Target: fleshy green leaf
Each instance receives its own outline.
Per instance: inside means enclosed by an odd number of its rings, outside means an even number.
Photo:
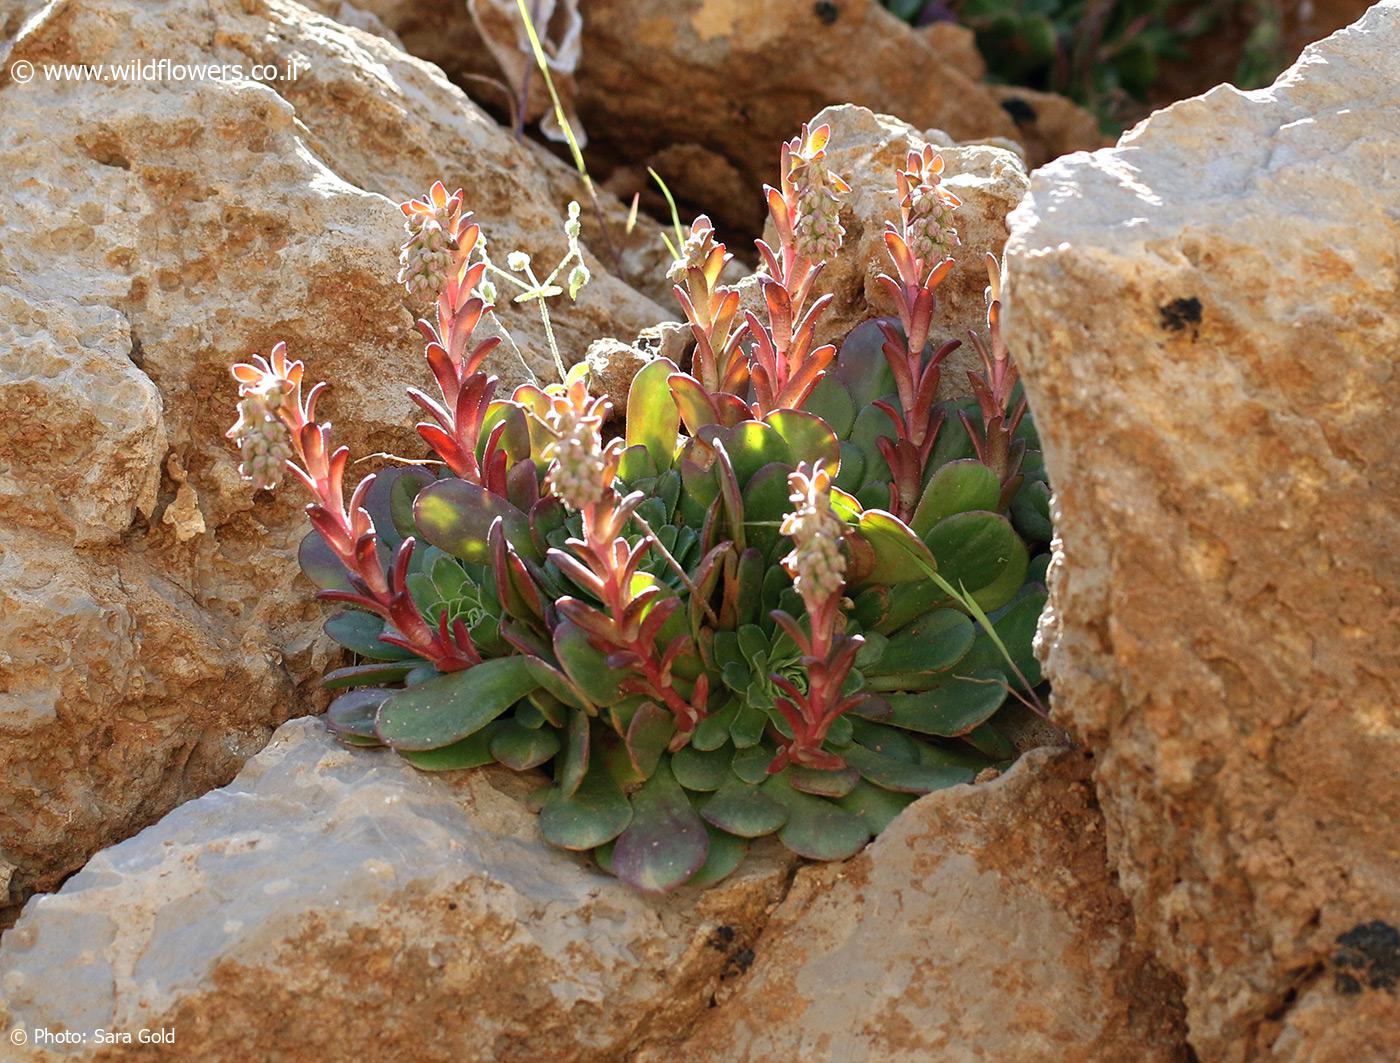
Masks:
[[[872,834],[880,834],[900,812],[917,798],[916,794],[900,793],[880,788],[861,779],[850,793],[839,799],[837,803],[845,810],[861,817]]]
[[[740,750],[745,750],[756,745],[761,739],[769,721],[768,713],[750,705],[743,705],[739,710],[730,729],[730,736],[736,748]]]
[[[426,667],[431,669],[431,665],[423,665],[416,658],[409,661],[377,663],[351,666],[334,670],[323,677],[321,684],[324,688],[334,689],[402,682],[416,667]]]
[[[834,376],[828,373],[818,383],[803,405],[806,411],[821,418],[839,438],[843,438],[848,434],[855,419],[856,409],[849,392]]]
[[[1003,607],[1016,597],[1025,580],[1028,567],[1028,557],[1026,548],[1018,537],[1012,541],[1011,555],[997,579],[983,587],[972,590],[971,597],[983,610],[994,611]]]
[[[536,729],[528,728],[513,720],[500,720],[497,724],[490,742],[490,752],[497,761],[514,770],[522,771],[539,766],[547,762],[559,752],[561,745],[558,733],[551,728],[543,727]]]
[[[680,414],[667,381],[677,368],[667,359],[657,359],[644,366],[633,379],[627,399],[626,422],[626,442],[629,447],[637,445],[644,446],[651,457],[655,475],[671,468],[676,446],[680,423]]]
[[[452,555],[475,564],[487,564],[492,561],[487,537],[494,521],[500,517],[507,541],[524,557],[537,562],[542,559],[531,537],[528,518],[522,511],[504,499],[468,481],[457,479],[439,480],[420,492],[414,504],[415,523],[425,540]]]
[[[892,709],[887,723],[918,733],[949,737],[963,735],[992,717],[1007,698],[1006,683],[1001,669],[991,668],[965,674],[960,667],[957,675],[948,675],[931,689],[916,693],[891,694],[884,697]]]
[[[633,714],[627,728],[625,742],[633,766],[642,777],[650,777],[656,770],[661,757],[676,729],[675,717],[665,709],[648,700],[642,702]]]
[[[393,465],[376,473],[364,500],[364,511],[369,514],[382,546],[387,550],[397,550],[400,543],[413,534],[413,525],[411,520],[406,531],[401,527],[395,509],[397,496],[407,497],[411,505],[414,496],[429,483],[433,483],[433,473],[413,465]]]
[[[540,830],[547,841],[562,848],[579,851],[595,848],[615,839],[626,829],[633,816],[632,806],[601,757],[593,757],[591,765],[574,795],[568,798],[559,786],[551,789],[540,814]]]
[[[676,781],[667,761],[662,760],[645,784],[632,797],[632,821],[617,838],[612,857],[613,869],[618,878],[645,892],[666,892],[684,883],[705,864],[709,848],[709,833],[683,789]]]
[[[871,836],[863,818],[840,807],[837,803],[794,790],[783,773],[769,777],[760,790],[787,810],[787,820],[779,832],[779,840],[789,849],[801,856],[818,860],[843,860],[860,851]]]
[[[372,740],[378,745],[378,738],[374,729],[375,716],[379,707],[395,691],[376,687],[368,687],[350,691],[341,695],[331,702],[325,714],[325,721],[329,730],[338,737],[352,737]]]
[[[731,461],[739,487],[744,488],[752,476],[763,466],[775,461],[795,466],[793,451],[775,428],[763,422],[746,420],[730,428],[708,427],[701,431],[700,438],[709,441],[717,438],[722,442]]]
[[[557,771],[557,779],[561,793],[567,799],[575,795],[583,781],[591,763],[591,724],[588,715],[576,711],[571,716],[565,735],[565,753]]]
[[[1017,530],[1029,541],[1042,543],[1049,542],[1053,534],[1053,526],[1050,513],[1050,502],[1051,492],[1048,484],[1042,480],[1027,479],[1021,486],[1012,502],[1011,510],[1013,522]]]
[[[353,589],[346,569],[318,532],[312,530],[301,540],[298,550],[298,562],[302,571],[318,589],[349,591]]]
[[[554,630],[553,645],[556,655],[569,678],[589,701],[598,706],[613,705],[623,696],[618,685],[626,673],[607,667],[605,655],[591,645],[582,629],[567,619],[561,619]]]
[[[719,749],[729,742],[731,727],[739,710],[739,701],[731,699],[717,711],[711,714],[701,721],[692,734],[690,746],[698,750],[707,751]]]
[[[730,778],[709,798],[701,805],[700,811],[703,818],[725,832],[745,838],[752,838],[770,834],[782,827],[788,816],[786,807],[754,785],[745,783],[736,778]]]
[[[920,794],[972,781],[977,772],[950,754],[930,761],[912,763],[877,753],[857,744],[842,752],[843,757],[868,781],[885,789],[901,792]]]
[[[824,468],[832,475],[836,474],[840,460],[840,448],[836,435],[828,424],[817,415],[808,411],[784,409],[769,414],[764,420],[774,428],[787,444],[796,462],[808,462]]]
[[[903,333],[897,320],[892,318],[873,318],[861,323],[848,334],[838,349],[834,376],[848,391],[856,409],[867,408],[875,399],[895,391],[895,382],[883,350],[885,339],[879,323],[883,320]]]
[[[1033,651],[1033,639],[1048,596],[1043,586],[1028,585],[1011,604],[992,614],[988,618],[1010,655],[1017,669],[1032,687],[1041,683],[1041,670]],[[1021,681],[1011,671],[999,649],[985,631],[979,630],[978,637],[969,653],[960,664],[960,669],[1001,669],[1018,688]]]
[[[939,672],[950,668],[960,660],[972,646],[976,633],[972,621],[962,613],[951,609],[939,609],[926,614],[891,636],[878,661],[861,664],[861,672],[867,677],[914,672]]]
[[[795,765],[786,768],[786,778],[792,788],[801,792],[822,797],[838,798],[850,793],[859,781],[859,774],[854,769],[834,770],[818,770]]]
[[[688,886],[707,887],[720,882],[738,868],[748,850],[748,843],[744,840],[705,823],[709,841],[708,853],[705,863],[687,882]]]
[[[494,726],[488,726],[464,739],[442,747],[428,750],[400,750],[400,755],[415,768],[425,771],[445,771],[469,769],[492,763],[495,759],[491,751]]]
[[[1018,541],[1009,521],[994,512],[972,511],[952,515],[941,520],[926,537],[927,546],[937,561],[936,570],[951,584],[975,591],[994,582],[1017,556],[1015,548]]]
[[[507,657],[487,661],[464,670],[443,675],[397,693],[381,706],[377,721],[377,732],[382,741],[398,750],[429,750],[445,746],[470,736],[498,717],[538,685],[523,657]]]
[[[377,660],[390,661],[416,660],[415,655],[399,647],[378,640],[385,627],[384,621],[372,614],[356,610],[347,610],[335,614],[326,620],[323,629],[328,637],[343,647],[361,656]]]
[[[692,745],[687,745],[672,755],[671,766],[676,779],[688,790],[699,792],[714,792],[730,775],[730,767],[734,751],[727,745],[708,751],[701,750]]]
[[[623,482],[641,489],[645,483],[654,482],[656,471],[652,456],[646,447],[639,445],[626,447],[619,459],[618,476]]]
[[[768,776],[767,768],[774,758],[773,750],[763,745],[756,745],[737,750],[731,760],[731,770],[738,778],[747,783],[756,784],[763,782]]]
[[[863,584],[890,586],[920,581],[925,578],[918,568],[910,563],[910,554],[915,553],[925,557],[927,563],[934,566],[934,559],[922,543],[905,524],[892,514],[878,509],[867,509],[860,515],[857,527],[859,537],[869,544],[873,553],[873,566],[863,574]]]
[[[930,479],[910,522],[911,529],[923,539],[940,521],[951,515],[977,510],[995,510],[999,501],[1001,486],[999,479],[987,466],[971,458],[952,462],[938,469]]]

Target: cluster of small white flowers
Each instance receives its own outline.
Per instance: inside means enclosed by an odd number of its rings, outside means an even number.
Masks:
[[[938,262],[947,257],[960,242],[953,220],[954,203],[939,185],[940,179],[936,174],[927,174],[923,183],[911,187],[909,195],[908,218],[905,236],[911,252],[917,258],[926,263]]]
[[[785,516],[780,528],[782,534],[792,539],[793,549],[782,561],[794,578],[794,586],[810,610],[840,592],[844,586],[845,558],[840,548],[844,524],[830,508],[830,476],[822,469],[809,476],[802,468],[789,474],[790,499],[795,508]]]
[[[604,449],[601,442],[601,418],[595,414],[579,410],[571,404],[556,401],[546,417],[546,425],[555,437],[544,453],[553,459],[546,480],[547,488],[573,510],[581,510],[598,500],[602,494],[606,469]]]
[[[823,156],[819,154],[794,165],[792,177],[797,199],[796,218],[794,225],[794,245],[799,254],[816,262],[834,257],[842,246],[845,231],[839,220],[840,197],[839,190],[845,187],[844,182],[830,173]]]
[[[707,217],[701,215],[694,223],[689,234],[679,250],[679,257],[673,261],[668,269],[667,278],[675,284],[683,281],[689,268],[703,268],[714,246],[714,228]]]
[[[275,413],[288,396],[291,385],[286,381],[277,381],[266,389],[247,392],[238,404],[239,420],[230,433],[238,445],[242,461],[239,468],[240,475],[254,484],[254,490],[274,488],[282,482],[286,462],[293,455],[286,427]]]
[[[410,238],[401,246],[398,280],[415,300],[428,301],[436,299],[444,283],[453,259],[454,248],[447,234],[447,226],[451,220],[446,207],[429,212],[416,212],[405,217],[405,226]]]

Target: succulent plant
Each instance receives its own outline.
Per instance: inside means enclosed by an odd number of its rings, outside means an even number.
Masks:
[[[739,296],[718,283],[727,252],[701,218],[672,277],[698,344],[689,372],[663,359],[647,364],[632,383],[621,437],[604,439],[607,400],[588,395],[580,366],[551,386],[525,385],[500,398],[473,333],[486,312],[478,228],[441,186],[410,207],[409,291],[420,290],[428,266],[443,276],[434,322],[419,322],[440,396],[410,392],[429,417],[418,429],[438,463],[397,466],[363,481],[343,504],[344,449],[331,453],[329,427],[313,421],[320,385],[300,401],[301,366],[284,353],[234,369],[246,407],[234,435],[258,456],[285,447],[314,500],[300,564],[325,599],[347,607],[326,620],[326,633],[360,660],[329,674],[328,726],[350,746],[386,745],[423,771],[459,770],[494,762],[540,774],[541,833],[644,891],[715,883],[739,865],[750,841],[770,834],[805,858],[849,857],[915,797],[1006,765],[1017,753],[1006,712],[1039,701],[1040,672],[1029,647],[1043,603],[1049,500],[1036,440],[999,327],[996,272],[989,290],[989,334],[970,400],[933,401],[944,347],[928,346],[936,285],[947,273],[946,244],[924,239],[928,209],[911,207],[889,237],[900,318],[869,320],[836,347],[814,345],[814,325],[830,297],[812,298],[822,263],[803,254],[840,240],[831,202],[846,185],[824,168],[825,126],[784,145],[781,187],[767,190],[779,247],[763,247],[765,316],[739,313]],[[921,152],[897,176],[909,204],[936,195],[941,160]],[[429,213],[435,230],[428,259],[413,250]]]

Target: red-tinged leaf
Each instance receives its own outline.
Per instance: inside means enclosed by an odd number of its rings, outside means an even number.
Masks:
[[[612,857],[614,873],[622,880],[645,892],[665,892],[683,884],[704,865],[709,851],[709,834],[682,787],[676,781],[667,761],[662,761],[648,780],[632,798],[632,822],[617,838]]]
[[[651,701],[644,701],[635,711],[628,725],[625,738],[628,755],[633,767],[641,777],[648,778],[653,774],[676,729],[676,722],[672,714]]]

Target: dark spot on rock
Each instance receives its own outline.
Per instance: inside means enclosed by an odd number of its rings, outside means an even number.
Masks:
[[[723,952],[734,941],[735,935],[733,928],[727,925],[722,925],[712,931],[707,943],[710,947]]]
[[[1031,102],[1019,97],[1011,97],[1001,101],[1001,106],[1019,128],[1032,125],[1038,120],[1038,114]]]
[[[1189,325],[1199,325],[1202,320],[1202,304],[1196,296],[1186,298],[1178,298],[1160,308],[1162,327],[1174,331],[1182,331]]]
[[[1400,981],[1400,931],[1379,919],[1360,924],[1336,938],[1339,948],[1332,960],[1335,971],[1335,988],[1341,995],[1357,995],[1365,988],[1393,992]]]
[[[449,902],[447,906],[450,911],[456,911],[458,908],[458,904],[455,902]]]
[[[78,143],[90,159],[102,165],[130,171],[131,163],[124,153],[116,137],[103,129],[93,133],[84,134],[78,138]]]
[[[755,959],[755,954],[753,950],[745,948],[735,956],[735,963],[738,969],[741,973],[747,971],[753,963]]]
[[[840,12],[838,5],[832,0],[818,0],[814,5],[814,11],[818,19],[825,25],[831,25],[836,22]]]
[[[1287,991],[1277,1007],[1267,1014],[1266,1018],[1273,1022],[1281,1021],[1296,1002],[1298,994],[1295,986]]]

